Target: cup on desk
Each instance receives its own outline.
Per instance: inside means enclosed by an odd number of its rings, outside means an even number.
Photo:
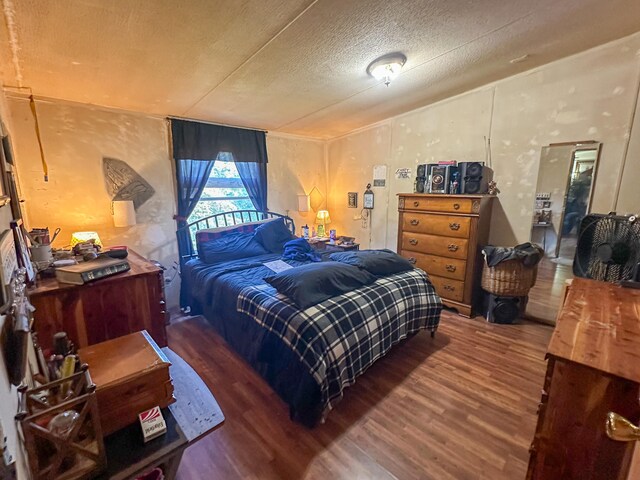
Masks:
[[[47,244],[40,245],[36,244],[30,247],[29,246],[32,261],[36,263],[41,263],[51,262],[53,259],[51,245]]]

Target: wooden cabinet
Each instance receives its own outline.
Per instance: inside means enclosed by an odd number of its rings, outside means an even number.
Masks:
[[[59,283],[54,278],[44,279],[29,291],[30,300],[36,309],[34,326],[38,336],[40,345],[44,348],[51,348],[53,334],[64,330],[79,349],[80,348],[146,329],[160,347],[167,346],[166,325],[168,318],[164,293],[164,278],[162,269],[129,249],[128,261],[131,267],[130,271],[119,274],[81,286]]]
[[[483,195],[399,194],[398,253],[428,273],[437,291],[447,306],[455,308],[463,315],[470,316],[481,301],[480,277],[482,268],[481,249],[487,243],[490,221],[492,196]]]
[[[640,417],[640,290],[626,289],[617,285],[580,278],[576,278],[568,288],[547,353],[548,366],[538,411],[538,423],[532,444],[527,478],[531,480],[562,479],[566,480],[627,479],[635,443],[610,440],[606,433],[606,422],[608,411],[618,413],[637,425]]]

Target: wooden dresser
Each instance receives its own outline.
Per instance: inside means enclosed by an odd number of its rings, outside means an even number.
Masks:
[[[607,412],[616,412],[637,426],[640,415],[640,291],[577,277],[567,289],[564,302],[557,319],[557,323],[549,345],[547,370],[539,406],[537,428],[530,450],[531,454],[527,478],[539,480],[553,479],[580,480],[640,478],[640,471],[631,465],[635,442],[621,442],[610,439],[606,433]]]
[[[495,196],[481,195],[399,194],[398,253],[428,273],[438,293],[446,305],[457,309],[460,314],[470,317],[481,299],[480,277],[482,264],[481,250],[488,240],[492,201]]]
[[[80,286],[60,283],[54,278],[49,278],[39,281],[36,287],[28,291],[30,299],[36,309],[34,327],[38,334],[39,344],[44,348],[51,348],[53,334],[59,331],[65,331],[78,348],[94,344],[146,329],[158,345],[162,347],[167,346],[166,325],[168,318],[164,294],[164,278],[162,269],[130,249],[127,259],[131,267],[130,271],[119,274]]]

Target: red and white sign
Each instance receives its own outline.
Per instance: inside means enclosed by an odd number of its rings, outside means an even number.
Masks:
[[[143,412],[139,414],[139,419],[142,429],[145,443],[167,432],[166,424],[162,415],[160,408],[157,406],[149,410]]]

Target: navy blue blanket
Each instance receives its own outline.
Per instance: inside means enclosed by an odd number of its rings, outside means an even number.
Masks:
[[[309,426],[314,426],[326,412],[328,398],[325,386],[320,385],[306,364],[277,331],[265,327],[260,320],[238,310],[238,298],[247,287],[269,287],[262,279],[275,273],[263,263],[281,259],[280,253],[260,256],[217,264],[207,264],[196,259],[187,262],[182,271],[182,281],[187,283],[187,288],[192,297],[190,304],[194,314],[203,314],[215,327],[231,347],[245,359],[271,386],[289,406],[291,418]],[[421,314],[416,316],[415,328],[436,328],[441,306],[434,293],[435,300],[427,295],[419,295],[429,305],[425,307],[434,309],[434,315]],[[284,260],[293,267],[310,262]],[[400,301],[397,306],[404,312],[408,309],[406,302]],[[403,334],[393,338],[390,345],[407,335]],[[322,261],[329,261],[329,254],[322,254]],[[381,313],[389,305],[379,305]],[[433,288],[430,283],[426,287],[433,294]],[[378,302],[381,296],[375,295]]]

